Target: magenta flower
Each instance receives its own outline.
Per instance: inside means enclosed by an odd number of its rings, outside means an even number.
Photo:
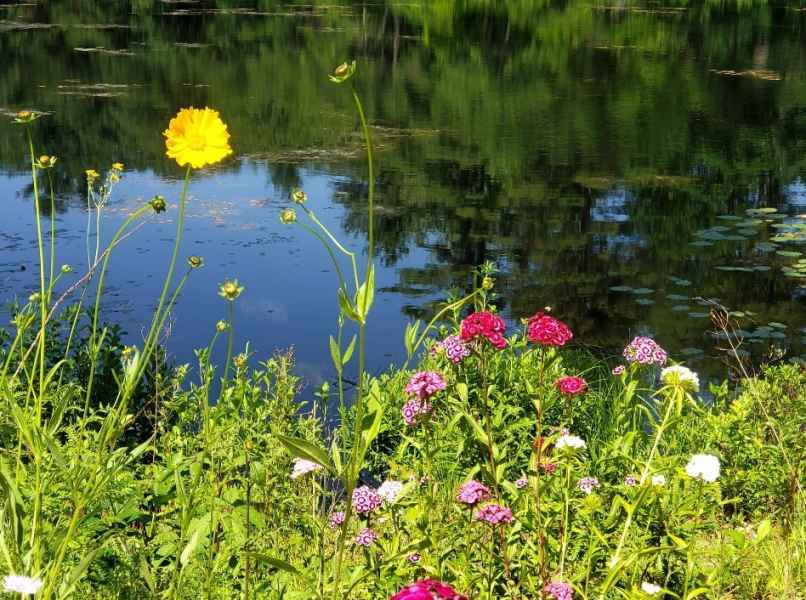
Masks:
[[[665,350],[658,345],[655,341],[648,337],[642,336],[636,336],[625,348],[623,352],[624,358],[631,363],[636,362],[643,365],[648,365],[655,364],[662,367],[668,360],[668,355]]]
[[[475,518],[486,522],[494,526],[504,523],[505,524],[512,522],[513,518],[512,512],[510,509],[497,504],[492,503],[482,506],[476,513]]]
[[[490,490],[478,481],[472,480],[461,486],[457,497],[457,501],[472,506],[483,500],[488,500],[491,496]]]
[[[467,597],[460,594],[449,585],[439,581],[431,579],[424,579],[416,582],[405,587],[389,599],[392,600],[467,600]]]
[[[376,533],[372,529],[368,528],[364,528],[360,530],[355,539],[355,543],[360,546],[367,547],[371,546],[378,539]]]
[[[468,342],[483,338],[490,342],[496,349],[502,349],[507,347],[507,342],[504,336],[506,330],[506,326],[503,320],[498,316],[486,311],[482,311],[471,314],[462,321],[460,335],[462,342]]]
[[[412,426],[425,419],[432,411],[432,404],[418,398],[413,398],[404,405],[401,412],[404,420],[407,426]]]
[[[528,480],[526,477],[522,477],[515,481],[517,489],[522,489],[526,487],[528,484]]]
[[[612,369],[612,375],[616,376],[620,376],[620,375],[624,374],[626,369],[624,365],[618,365]]]
[[[444,351],[449,360],[455,364],[457,364],[467,357],[470,356],[471,352],[470,348],[465,344],[459,336],[448,336],[443,340],[435,344],[432,348],[432,354],[435,354],[440,351]]]
[[[544,593],[554,600],[573,600],[573,589],[570,584],[563,582],[550,582],[544,588]]]
[[[555,384],[561,393],[568,396],[574,396],[583,394],[587,389],[587,383],[584,378],[576,376],[565,376],[556,380]]]
[[[353,490],[352,498],[353,506],[357,513],[363,514],[367,514],[372,512],[381,506],[383,499],[374,489],[367,486],[361,486]]]
[[[418,563],[421,559],[421,555],[419,553],[415,552],[408,555],[407,559],[410,563],[414,564]]]
[[[527,339],[532,342],[537,342],[543,345],[560,347],[564,345],[573,338],[573,334],[569,328],[561,321],[544,313],[541,311],[528,319],[527,328]]]
[[[557,468],[557,464],[550,462],[545,462],[540,465],[541,470],[546,474],[550,475],[554,474]]]
[[[332,513],[329,519],[329,524],[330,528],[334,529],[338,529],[344,522],[345,518],[345,513],[342,511],[338,511]]]
[[[443,378],[439,373],[430,371],[422,371],[413,375],[405,389],[406,393],[410,395],[416,396],[422,401],[426,401],[437,392],[446,389],[446,384]]]
[[[631,474],[624,477],[624,485],[631,487],[636,486],[638,482],[638,479],[633,475]]]

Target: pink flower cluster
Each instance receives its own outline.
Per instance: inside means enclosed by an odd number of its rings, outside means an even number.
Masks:
[[[507,341],[504,335],[506,330],[506,326],[503,320],[498,316],[486,311],[482,311],[471,314],[462,321],[460,334],[462,342],[469,342],[481,338],[488,340],[492,345],[498,349],[503,349],[507,347]]]
[[[629,362],[636,362],[643,365],[655,364],[662,367],[667,361],[668,355],[665,350],[658,345],[655,341],[648,337],[642,336],[637,336],[626,346],[623,352],[624,358]]]
[[[368,486],[361,486],[353,490],[352,499],[353,507],[357,513],[366,514],[372,512],[381,506],[383,502],[382,497],[372,488]]]
[[[543,345],[560,347],[564,345],[573,338],[573,334],[566,324],[561,321],[542,312],[539,312],[527,320],[527,339],[532,342],[537,342]]]
[[[510,509],[497,504],[492,503],[482,506],[475,514],[476,519],[484,521],[494,526],[504,523],[510,523],[513,519],[513,515]]]
[[[345,513],[342,511],[338,511],[332,513],[329,519],[329,524],[330,528],[334,529],[338,529],[344,522],[345,518]]]
[[[554,600],[573,600],[573,589],[570,584],[562,582],[550,582],[544,588],[544,592]]]
[[[428,399],[436,393],[446,388],[446,384],[443,378],[439,373],[430,371],[421,371],[412,376],[405,389],[406,393],[413,396],[417,396],[420,400],[424,401]]]
[[[360,530],[355,539],[355,543],[360,546],[367,547],[371,546],[377,539],[377,535],[372,529],[368,528],[364,528]]]
[[[424,579],[416,582],[405,587],[389,599],[392,600],[467,600],[467,597],[460,594],[449,585],[439,581],[431,579]]]
[[[457,501],[472,506],[483,500],[488,500],[491,496],[490,490],[478,481],[471,480],[460,487],[457,497]]]
[[[577,483],[577,488],[581,491],[587,495],[592,493],[594,489],[599,488],[600,486],[599,480],[593,477],[587,476],[580,479]]]
[[[456,365],[471,354],[471,350],[462,340],[459,336],[449,336],[434,345],[431,350],[432,354],[436,354],[440,351],[444,351],[449,360]]]
[[[401,412],[404,420],[407,426],[412,426],[431,413],[433,408],[431,404],[418,398],[413,398],[404,405]]]
[[[574,396],[584,394],[587,389],[587,383],[584,378],[576,376],[565,376],[556,380],[555,384],[561,393],[570,396]]]

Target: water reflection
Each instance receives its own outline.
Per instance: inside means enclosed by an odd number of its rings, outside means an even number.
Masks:
[[[334,327],[333,276],[321,251],[308,238],[281,226],[276,217],[294,187],[302,185],[333,227],[343,230],[358,252],[366,229],[366,185],[355,119],[343,90],[329,84],[324,74],[346,57],[356,56],[361,64],[360,88],[379,148],[377,225],[381,291],[372,329],[376,370],[400,356],[402,324],[407,317],[427,315],[450,290],[467,291],[473,266],[490,259],[502,270],[497,282],[503,308],[515,319],[549,303],[574,325],[582,339],[615,349],[636,332],[656,334],[666,346],[695,357],[714,353],[707,331],[707,298],[747,312],[757,327],[783,321],[791,332],[805,325],[796,259],[775,253],[798,251],[797,239],[778,247],[772,225],[748,223],[747,208],[772,207],[782,215],[800,215],[806,202],[806,70],[802,53],[806,13],[792,10],[792,3],[678,2],[666,10],[644,2],[625,3],[617,10],[607,2],[457,3],[214,1],[184,4],[154,2],[106,3],[59,0],[34,6],[6,6],[0,9],[0,52],[9,67],[0,84],[0,108],[37,108],[53,113],[37,127],[37,146],[60,156],[58,217],[64,261],[80,263],[83,240],[83,170],[123,160],[129,169],[113,209],[120,211],[157,192],[176,197],[175,168],[164,158],[160,130],[179,105],[215,105],[230,125],[238,158],[210,171],[195,186],[186,252],[204,254],[208,266],[192,279],[173,329],[172,348],[187,361],[223,311],[213,290],[224,277],[237,276],[248,288],[239,307],[240,332],[263,356],[273,348],[296,345],[305,372],[317,380],[327,369],[326,335]],[[31,265],[30,194],[19,130],[0,123],[0,167],[8,174],[1,185],[9,209],[0,234],[0,272],[7,290],[31,285]],[[171,224],[154,222],[116,261],[110,304],[135,338],[154,295]],[[799,336],[771,337],[800,353]]]

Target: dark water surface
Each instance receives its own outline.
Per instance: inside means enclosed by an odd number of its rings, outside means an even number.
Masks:
[[[247,288],[237,305],[236,330],[261,358],[278,348],[295,346],[302,374],[312,383],[330,375],[326,336],[336,328],[335,276],[323,250],[301,230],[278,223],[293,187],[304,186],[313,208],[358,252],[364,252],[366,179],[357,120],[346,88],[329,83],[325,74],[344,59],[358,59],[357,83],[377,142],[379,292],[370,323],[370,365],[376,371],[401,358],[403,325],[414,316],[427,316],[451,290],[468,291],[474,265],[494,261],[501,308],[514,320],[550,304],[583,341],[616,351],[636,333],[652,334],[675,355],[716,376],[721,374],[704,299],[714,299],[744,314],[745,347],[761,356],[773,342],[794,357],[805,352],[806,210],[806,2],[679,2],[422,0],[410,2],[154,1],[55,1],[0,4],[0,111],[35,109],[51,113],[35,125],[38,151],[57,155],[59,261],[85,269],[86,203],[83,170],[122,161],[127,169],[104,213],[103,239],[108,240],[127,211],[158,192],[175,204],[182,172],[165,157],[161,132],[178,108],[189,105],[217,107],[231,130],[234,157],[193,177],[184,255],[203,254],[207,265],[193,275],[174,318],[169,347],[179,361],[192,360],[192,349],[207,345],[217,320],[227,315],[216,285],[234,276]],[[22,129],[0,118],[0,287],[3,297],[26,297],[36,282],[32,197]],[[132,342],[140,340],[161,284],[172,242],[175,206],[128,239],[113,258],[107,314],[125,327]]]

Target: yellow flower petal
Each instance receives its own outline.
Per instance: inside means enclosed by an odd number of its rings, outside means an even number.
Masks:
[[[198,168],[217,163],[232,153],[226,124],[220,118],[218,112],[209,108],[199,109],[191,107],[183,109],[170,121],[169,126],[163,133],[166,139],[166,155],[175,160],[181,166],[189,165],[193,168]]]

